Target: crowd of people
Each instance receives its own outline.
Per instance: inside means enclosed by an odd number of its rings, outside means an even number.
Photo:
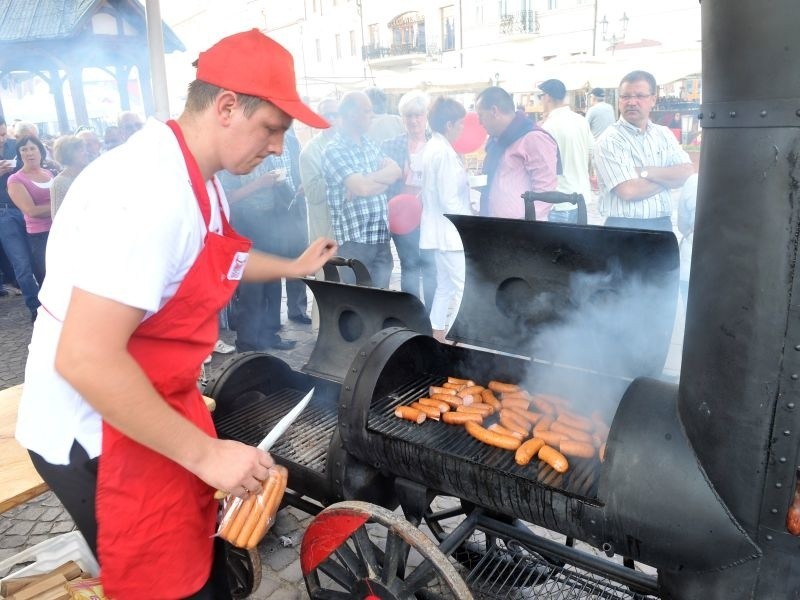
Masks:
[[[445,341],[449,315],[456,313],[464,285],[464,258],[460,238],[444,214],[472,214],[508,218],[525,218],[523,193],[556,191],[592,199],[592,174],[599,185],[598,208],[607,226],[672,230],[672,189],[680,188],[695,169],[670,130],[648,119],[658,97],[655,79],[645,71],[633,71],[619,83],[618,119],[602,88],[592,89],[586,116],[571,109],[565,84],[556,78],[539,83],[537,93],[544,111],[537,119],[517,108],[512,95],[496,85],[480,92],[471,106],[487,135],[483,157],[484,185],[471,191],[463,156],[456,151],[468,108],[455,99],[413,90],[400,97],[395,115],[387,111],[387,96],[377,87],[322,100],[317,109],[332,124],[303,146],[290,128],[280,155],[265,157],[252,172],[242,175],[221,172],[218,178],[230,202],[232,225],[263,251],[289,258],[299,256],[309,241],[325,235],[336,239],[341,256],[362,261],[376,287],[388,287],[393,267],[392,244],[399,259],[400,289],[418,296],[427,309],[436,339]],[[3,137],[3,160],[0,167],[0,275],[9,287],[0,287],[0,294],[21,293],[35,320],[39,288],[45,276],[45,251],[50,226],[72,182],[88,163],[121,144],[143,127],[143,120],[134,112],[123,112],[115,125],[106,128],[102,142],[94,131],[84,127],[46,147],[32,124],[16,123],[12,133]],[[281,301],[285,284],[288,319],[304,325],[312,323],[304,283],[291,280],[241,284],[222,320],[237,332],[235,346],[218,340],[214,351],[292,349],[297,341],[281,338]],[[576,224],[579,213],[574,203],[535,202],[536,220]],[[355,283],[351,270],[342,270],[342,281]]]

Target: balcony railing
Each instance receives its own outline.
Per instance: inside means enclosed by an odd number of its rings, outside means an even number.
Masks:
[[[507,35],[522,33],[538,33],[540,28],[537,12],[528,10],[530,11],[520,11],[501,15],[500,20],[500,34]]]
[[[414,44],[394,44],[388,47],[371,45],[362,47],[362,59],[378,59],[396,56],[400,56],[412,54],[426,54],[425,43],[416,43]]]

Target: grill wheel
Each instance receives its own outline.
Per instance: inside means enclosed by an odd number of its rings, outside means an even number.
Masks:
[[[382,507],[368,503],[351,501],[334,504],[324,510],[313,520],[304,536],[301,548],[301,566],[311,600],[350,598],[369,600],[406,600],[416,598],[427,598],[439,600],[473,600],[472,594],[452,563],[436,546],[434,542],[402,517]]]
[[[257,548],[249,550],[235,547],[225,542],[226,570],[231,597],[235,600],[241,600],[249,597],[251,593],[259,587],[262,577],[260,556]]]

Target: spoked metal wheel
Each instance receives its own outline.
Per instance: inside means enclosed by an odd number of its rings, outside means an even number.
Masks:
[[[249,550],[235,547],[226,542],[226,569],[230,593],[234,600],[241,600],[248,597],[261,584],[261,561],[257,548]]]
[[[438,549],[433,541],[399,515],[379,506],[361,502],[350,501],[334,504],[322,511],[312,522],[304,536],[301,548],[301,566],[311,600],[336,600],[353,599],[376,600],[407,600],[416,598],[430,600],[472,600],[472,594],[448,558]]]

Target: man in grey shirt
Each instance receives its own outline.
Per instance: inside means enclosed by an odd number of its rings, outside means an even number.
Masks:
[[[615,114],[612,106],[605,102],[605,91],[601,88],[594,88],[591,92],[590,97],[592,104],[585,115],[593,136],[597,139],[605,130],[609,126],[615,121]]]

